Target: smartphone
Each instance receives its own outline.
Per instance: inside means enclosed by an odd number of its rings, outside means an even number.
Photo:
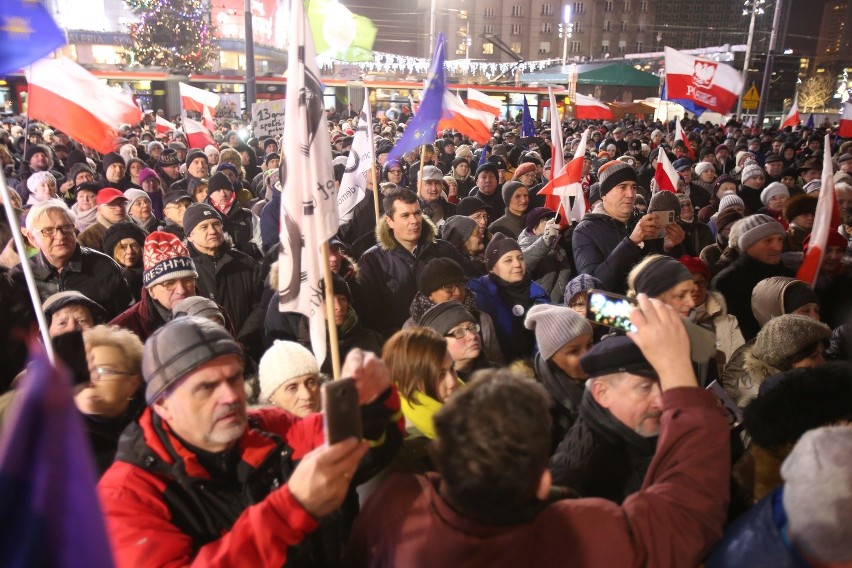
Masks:
[[[661,229],[656,238],[664,238],[668,225],[674,222],[675,218],[675,212],[670,210],[668,211],[655,211],[650,213],[656,217],[658,223],[661,225]]]
[[[631,331],[636,331],[636,327],[631,322],[629,316],[631,311],[636,305],[635,301],[623,296],[591,288],[588,293],[587,302],[587,311],[586,316],[590,321],[626,332]]]
[[[324,429],[327,444],[332,445],[351,437],[363,439],[360,405],[354,379],[344,378],[325,383],[321,388],[321,398]]]

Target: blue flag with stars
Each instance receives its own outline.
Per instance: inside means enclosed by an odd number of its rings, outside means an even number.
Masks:
[[[815,121],[813,113],[811,113],[804,126],[808,128],[813,129],[815,125]]]
[[[403,136],[388,155],[388,160],[398,160],[404,153],[412,150],[421,145],[435,142],[437,127],[442,115],[442,106],[445,89],[444,68],[444,63],[446,56],[445,34],[439,33],[419,109],[409,123]]]
[[[523,101],[523,111],[521,125],[521,138],[535,137],[536,135],[534,124],[530,112],[526,96],[524,94]]]
[[[45,56],[66,43],[65,35],[52,19],[40,0],[1,0],[0,5],[0,76],[16,71]]]

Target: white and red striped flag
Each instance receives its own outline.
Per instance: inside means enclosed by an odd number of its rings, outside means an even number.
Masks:
[[[29,85],[28,106],[27,113],[30,120],[40,120],[67,134],[84,145],[103,153],[113,152],[118,125],[123,123],[136,124],[142,120],[142,112],[127,95],[108,86],[78,64],[66,58],[50,59],[45,58],[34,63],[25,70]]]
[[[561,120],[552,87],[548,86],[549,99],[551,116],[551,143],[553,148],[551,159],[551,172],[561,172],[564,165],[564,144],[562,134],[562,129]]]
[[[195,148],[204,149],[206,146],[211,145],[218,147],[215,142],[213,137],[207,128],[201,122],[185,117],[183,119],[184,132],[187,138],[188,148]]]
[[[564,213],[561,225],[565,226],[564,220],[566,216],[572,223],[581,221],[586,212],[585,196],[582,189],[583,169],[587,142],[589,134],[588,128],[583,134],[575,152],[573,159],[564,166],[559,174],[550,181],[539,191],[539,195],[546,195],[545,206],[558,212],[561,207]],[[570,210],[564,206],[567,198],[574,196],[574,203]]]
[[[446,129],[454,130],[467,136],[482,145],[487,144],[491,137],[491,130],[496,116],[489,111],[481,110],[466,106],[459,96],[451,93],[445,89],[442,102],[442,114],[437,126],[438,131]]]
[[[833,167],[831,159],[831,144],[830,135],[825,135],[821,185],[808,250],[797,272],[796,278],[815,286],[823,260],[830,230],[836,231],[841,222],[838,205],[835,194]]]
[[[781,125],[782,129],[787,126],[794,128],[799,124],[800,118],[797,101],[797,94],[788,113]]]
[[[837,133],[838,136],[844,138],[852,138],[852,103],[846,102],[843,106],[843,111]]]
[[[657,162],[655,170],[654,179],[656,182],[658,190],[664,191],[677,192],[679,177],[678,173],[674,168],[665,151],[661,148],[658,154]]]
[[[680,120],[676,118],[675,121],[675,140],[682,140],[686,146],[690,159],[694,162],[696,161],[696,157],[695,153],[686,136],[683,130]]]
[[[579,93],[575,93],[574,98],[575,114],[575,118],[580,119],[607,120],[613,120],[613,115],[609,106],[591,96],[583,95]]]
[[[503,102],[497,98],[489,96],[482,92],[472,88],[468,88],[468,95],[467,106],[472,109],[481,110],[493,115],[495,119],[499,117]]]
[[[157,133],[166,134],[177,129],[176,124],[168,121],[164,118],[158,115],[157,115],[155,119],[155,129]]]
[[[202,116],[202,121],[207,129],[211,131],[215,130],[215,123],[213,119],[216,107],[219,105],[220,99],[219,95],[181,82],[179,85],[182,109],[199,112]]]

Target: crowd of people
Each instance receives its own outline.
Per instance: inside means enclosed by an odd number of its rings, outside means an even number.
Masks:
[[[566,562],[582,566],[849,566],[852,562],[852,474],[852,140],[836,139],[830,126],[772,129],[681,120],[686,140],[675,139],[674,123],[627,118],[617,122],[564,120],[562,149],[553,147],[548,124],[536,123],[537,136],[521,138],[514,121],[497,121],[486,146],[449,131],[396,161],[388,158],[411,116],[406,110],[396,121],[375,117],[376,188],[367,175],[367,194],[329,242],[335,345],[313,345],[306,315],[279,311],[280,138],[251,138],[236,120],[219,120],[214,145],[191,149],[183,132],[156,133],[149,116],[139,125],[121,125],[112,153],[100,154],[48,126],[8,119],[0,130],[0,159],[17,219],[0,219],[0,428],[27,374],[27,341],[41,307],[57,352],[71,375],[100,479],[98,490],[118,565],[291,566],[536,566]],[[320,390],[332,377],[331,361],[314,355],[336,347],[357,388],[364,439],[325,444]],[[569,161],[588,130],[581,185],[587,211],[578,223],[547,207],[544,193],[557,155]],[[842,223],[831,228],[815,283],[795,279],[811,243],[821,183],[831,177]],[[342,183],[357,124],[354,113],[327,112],[335,180]],[[678,174],[677,192],[658,189],[654,173],[663,152]],[[23,263],[31,267],[40,304],[27,295]],[[589,314],[605,305],[619,306],[616,316],[596,319]],[[18,250],[11,234],[21,230],[26,250]],[[822,171],[829,151],[832,171]]]

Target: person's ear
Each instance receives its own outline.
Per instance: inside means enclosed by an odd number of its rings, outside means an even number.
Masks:
[[[152,406],[152,410],[160,416],[160,418],[167,422],[171,420],[172,415],[168,408],[167,401],[167,397],[161,396]]]
[[[26,239],[29,243],[29,244],[35,248],[40,248],[40,247],[33,233],[22,226],[21,230],[22,234]],[[24,253],[19,253],[22,254]]]
[[[544,501],[548,498],[550,490],[552,486],[552,475],[549,469],[545,468],[540,478],[536,492],[536,496],[539,500]]]
[[[591,394],[595,401],[601,406],[606,407],[606,401],[608,400],[609,390],[609,386],[604,380],[595,380],[591,386]]]

